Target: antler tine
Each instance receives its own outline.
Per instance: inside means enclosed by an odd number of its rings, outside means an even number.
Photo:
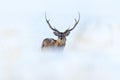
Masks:
[[[47,20],[46,13],[45,11],[45,18],[47,23],[52,30],[55,31],[59,32],[55,27],[53,28],[50,24],[49,22],[50,20],[51,19]]]
[[[79,22],[80,18],[80,13],[78,11],[79,18],[78,16],[78,20],[74,19],[75,20],[75,24],[74,24],[73,28],[67,30],[72,31],[74,29]]]

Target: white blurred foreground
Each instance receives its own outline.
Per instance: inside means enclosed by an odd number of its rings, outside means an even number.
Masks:
[[[86,27],[85,31],[81,32],[79,31],[75,34],[68,37],[66,47],[64,53],[48,53],[50,54],[41,53],[40,48],[42,40],[41,35],[38,35],[36,27],[35,33],[33,30],[22,25],[17,24],[14,26],[21,26],[17,28],[13,26],[8,28],[3,27],[0,31],[0,80],[120,80],[119,73],[120,75],[120,49],[119,51],[120,43],[120,30],[119,25],[115,25],[101,24],[97,27],[95,27],[99,25],[91,24],[88,27],[84,25],[80,25]]]

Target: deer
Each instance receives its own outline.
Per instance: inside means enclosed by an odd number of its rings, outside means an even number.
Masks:
[[[54,27],[55,28],[52,27],[50,23],[50,19],[48,20],[46,16],[46,12],[45,14],[45,19],[47,23],[51,30],[52,29],[53,30],[53,34],[58,37],[57,39],[49,38],[45,38],[42,43],[41,50],[45,49],[48,50],[49,49],[55,51],[57,49],[58,50],[62,50],[63,51],[66,44],[66,38],[75,27],[76,27],[80,20],[80,13],[78,13],[79,16],[77,21],[77,19],[73,19],[75,20],[75,22],[72,28],[69,28],[67,29],[63,32],[61,32]]]

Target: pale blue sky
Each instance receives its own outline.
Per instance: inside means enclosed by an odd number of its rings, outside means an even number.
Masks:
[[[75,11],[80,11],[81,13],[91,15],[91,14],[94,15],[114,15],[112,14],[117,15],[120,13],[119,8],[120,6],[119,5],[120,1],[118,0],[83,0],[85,1],[81,0],[18,0],[20,1],[16,0],[1,0],[0,3],[0,14],[5,14],[3,15],[8,14],[32,14],[30,13],[34,14],[38,12],[42,12],[46,11],[60,13],[58,12],[63,13],[74,13],[74,11],[77,12]]]

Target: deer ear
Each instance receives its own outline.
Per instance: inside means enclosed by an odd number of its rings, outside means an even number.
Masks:
[[[55,36],[58,36],[60,34],[56,31],[53,32]]]
[[[70,33],[70,31],[66,31],[64,32],[65,36],[68,36]]]

